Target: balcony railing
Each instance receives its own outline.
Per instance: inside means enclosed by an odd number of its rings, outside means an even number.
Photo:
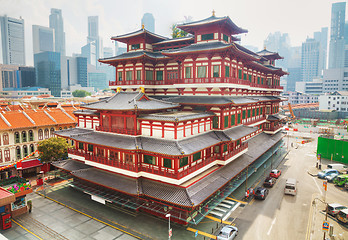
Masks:
[[[118,128],[109,128],[101,126],[97,126],[96,129],[97,131],[110,132],[124,134],[132,135],[136,135],[136,130],[132,129]]]
[[[252,82],[248,80],[243,80],[238,78],[232,77],[213,77],[209,78],[191,78],[177,79],[155,80],[131,80],[113,81],[109,81],[109,86],[135,85],[162,85],[185,84],[195,84],[199,83],[203,84],[214,83],[228,83],[241,85],[245,85],[253,87],[264,88],[279,89],[283,89],[283,87],[279,86],[270,86],[266,84],[259,84]]]
[[[211,163],[216,160],[221,159],[219,154],[215,154],[209,157],[192,162],[187,165],[180,168],[176,172],[174,169],[143,163],[127,163],[122,161],[101,156],[97,156],[91,152],[87,152],[83,150],[79,149],[68,149],[68,153],[76,155],[83,157],[87,160],[114,167],[134,172],[145,172],[174,179],[180,179],[194,172]],[[222,157],[222,160],[226,160],[236,154],[237,154],[247,148],[247,143],[244,143],[241,147],[237,149]]]
[[[225,154],[222,158],[222,160],[227,160],[240,152],[248,148],[248,144],[247,142],[242,144],[240,144],[242,145],[238,148],[230,152],[226,155]]]

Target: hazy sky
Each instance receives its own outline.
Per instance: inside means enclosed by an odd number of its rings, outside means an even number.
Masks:
[[[326,0],[121,0],[0,0],[0,15],[6,14],[11,17],[17,18],[21,17],[25,20],[26,64],[33,65],[32,44],[32,25],[49,26],[50,8],[57,8],[62,9],[64,24],[64,30],[66,34],[66,54],[80,53],[80,47],[86,44],[87,30],[87,16],[99,15],[99,30],[104,46],[113,46],[110,37],[137,30],[141,27],[141,19],[144,13],[149,12],[155,16],[155,33],[169,37],[171,24],[185,20],[183,16],[192,16],[193,20],[199,20],[211,16],[213,8],[217,17],[228,16],[239,26],[250,32],[241,36],[243,45],[253,45],[261,49],[263,46],[263,42],[270,32],[279,31],[289,33],[292,46],[298,46],[316,31],[320,31],[321,27],[330,27],[331,4],[338,1]]]

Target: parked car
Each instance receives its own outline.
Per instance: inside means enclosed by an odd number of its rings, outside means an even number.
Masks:
[[[339,175],[334,181],[335,184],[339,186],[344,186],[348,181],[348,174],[344,174],[346,175]]]
[[[281,174],[281,170],[273,169],[270,173],[270,175],[268,176],[278,179]]]
[[[328,164],[327,167],[327,169],[335,169],[339,171],[340,172],[344,173],[348,173],[348,167],[346,165],[342,164]]]
[[[324,178],[329,182],[332,182],[340,175],[336,173],[332,173],[328,175]]]
[[[342,209],[344,210],[340,210],[336,215],[337,220],[338,220],[343,223],[348,223],[348,209]]]
[[[238,234],[238,228],[230,225],[227,225],[222,228],[220,232],[217,236],[217,240],[231,240],[235,238]]]
[[[265,187],[274,187],[272,186],[276,183],[276,179],[272,177],[267,177],[264,182],[263,185]]]
[[[318,173],[318,178],[325,179],[327,175],[328,176],[332,174],[332,173],[336,173],[337,175],[339,174],[338,170],[334,169],[326,169]]]
[[[269,190],[265,188],[261,187],[257,187],[259,188],[256,188],[254,192],[254,196],[256,199],[260,199],[264,200],[267,196],[269,192]]]
[[[341,210],[346,209],[348,208],[340,204],[336,203],[330,203],[332,204],[328,204],[328,214],[333,215],[331,216],[336,216],[336,214]]]

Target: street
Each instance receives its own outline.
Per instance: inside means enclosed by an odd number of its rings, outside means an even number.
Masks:
[[[316,158],[317,134],[312,134],[315,140],[313,142],[302,144],[295,144],[300,141],[294,137],[290,138],[289,143],[289,148],[290,152],[279,167],[282,171],[282,174],[274,187],[270,189],[270,192],[265,201],[259,200],[252,200],[235,218],[234,224],[239,228],[239,239],[290,239],[320,239],[324,236],[321,227],[325,214],[321,211],[325,209],[325,205],[315,198],[324,200],[323,195],[324,195],[323,180],[309,174],[310,173],[315,175],[319,170],[315,168]],[[328,183],[328,190],[326,194],[326,199],[328,203],[336,202],[348,207],[348,192],[337,187],[333,183]],[[284,195],[284,187],[287,178],[295,178],[298,182],[298,191],[297,196],[288,195]],[[348,239],[347,229],[329,218],[330,224],[334,224],[334,234],[338,235],[341,234],[347,238],[340,239]],[[304,135],[308,136],[308,133],[296,133],[296,136]],[[323,169],[327,168],[324,160]],[[291,142],[295,146],[299,148],[291,147]],[[264,181],[263,177],[260,184]],[[313,199],[315,204],[312,206]]]

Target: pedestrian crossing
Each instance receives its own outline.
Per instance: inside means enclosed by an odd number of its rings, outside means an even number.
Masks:
[[[236,207],[240,205],[240,203],[230,200],[224,199],[219,205],[215,207],[213,211],[210,212],[210,214],[221,219],[223,219],[226,215],[231,213]]]

